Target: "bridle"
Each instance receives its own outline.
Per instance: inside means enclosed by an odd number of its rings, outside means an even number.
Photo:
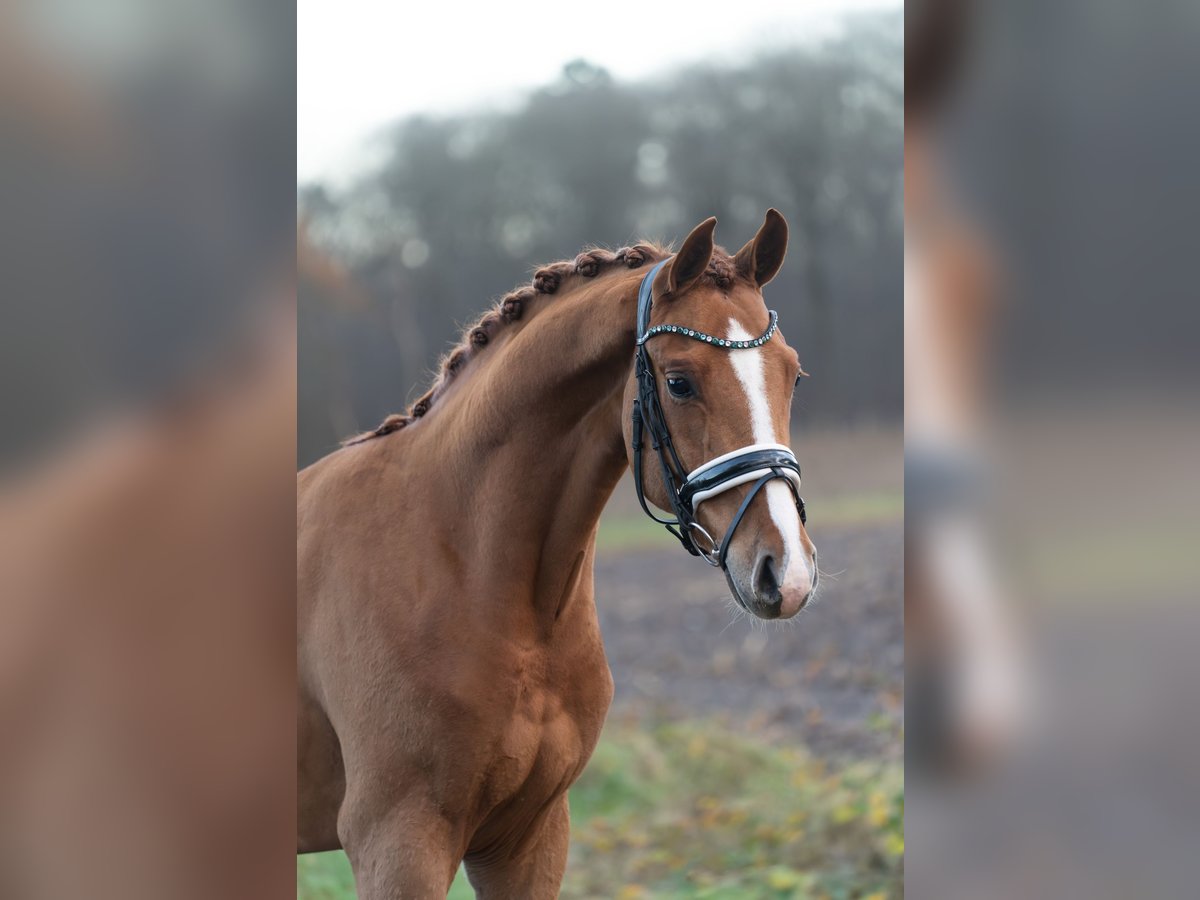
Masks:
[[[720,338],[678,325],[666,324],[649,327],[654,278],[670,258],[657,263],[644,277],[639,288],[635,364],[638,392],[632,410],[633,473],[637,495],[644,512],[674,535],[691,554],[705,559],[708,563],[725,571],[727,555],[735,532],[755,496],[773,479],[783,479],[792,492],[802,524],[806,522],[805,504],[799,493],[801,479],[799,462],[789,448],[780,444],[752,444],[717,457],[688,472],[681,462],[673,444],[658,394],[656,380],[646,346],[647,340],[662,333],[677,334],[730,351],[757,348],[770,340],[777,328],[777,313],[771,309],[769,328],[758,338],[737,341]],[[735,487],[752,483],[719,544],[698,522],[695,514],[700,503]],[[643,489],[642,454],[644,430],[648,431],[652,448],[657,454],[674,518],[661,518],[648,506]],[[696,539],[700,536],[707,546],[703,546]]]

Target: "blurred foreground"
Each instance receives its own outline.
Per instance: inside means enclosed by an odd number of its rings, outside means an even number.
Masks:
[[[127,2],[19,2],[0,5],[0,307],[0,675],[0,895],[7,900],[138,900],[287,897],[294,886],[294,494],[295,386],[294,193],[294,7],[274,1],[249,5]]]
[[[1200,438],[1195,400],[1200,378],[1193,266],[1200,120],[1192,113],[1200,14],[1194,4],[1063,3],[1052,5],[915,0],[906,7],[906,481],[908,782],[906,890],[921,899],[1182,897],[1195,895],[1194,851],[1200,838],[1200,717],[1191,695],[1200,678],[1200,658],[1194,653],[1200,569],[1197,558]]]

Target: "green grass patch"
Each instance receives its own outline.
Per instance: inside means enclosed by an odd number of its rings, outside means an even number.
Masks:
[[[764,900],[819,898],[838,900],[897,898],[903,896],[903,778],[900,764],[858,763],[835,767],[809,757],[802,749],[772,746],[705,721],[642,729],[610,725],[584,775],[571,791],[572,851],[561,897],[673,900],[689,898]],[[354,896],[349,868],[342,853],[299,858],[299,900],[347,900]],[[474,896],[461,873],[450,896],[455,900]]]

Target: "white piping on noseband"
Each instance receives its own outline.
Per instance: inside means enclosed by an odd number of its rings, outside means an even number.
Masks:
[[[688,474],[686,481],[691,481],[715,466],[749,453],[766,450],[777,450],[792,454],[791,449],[785,445],[776,443],[754,443],[721,455],[703,464]],[[771,471],[767,467],[735,476],[706,490],[697,492],[692,498],[691,507],[694,513],[701,502],[716,496],[742,484],[755,481]],[[798,491],[802,483],[799,474],[789,469],[781,469],[782,474],[794,483]]]

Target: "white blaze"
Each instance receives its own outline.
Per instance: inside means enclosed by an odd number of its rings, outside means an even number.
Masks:
[[[765,487],[771,518],[782,538],[785,554],[780,567],[783,589],[807,592],[811,584],[811,573],[801,541],[799,514],[790,489],[781,479],[773,479]],[[735,373],[745,393],[754,442],[788,444],[790,435],[777,433],[768,403],[765,378],[765,363],[762,348],[732,350],[728,355]],[[757,336],[746,331],[736,319],[730,318],[727,338],[732,341],[754,340]]]

